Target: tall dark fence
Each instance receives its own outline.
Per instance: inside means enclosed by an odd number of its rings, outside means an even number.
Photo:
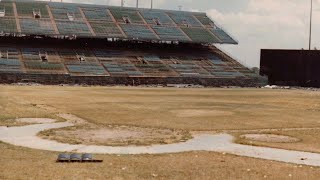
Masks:
[[[263,49],[261,52],[260,75],[267,75],[269,80],[269,84],[282,85],[298,86],[311,87],[320,87],[320,50],[310,50],[312,51],[305,50],[277,50]]]

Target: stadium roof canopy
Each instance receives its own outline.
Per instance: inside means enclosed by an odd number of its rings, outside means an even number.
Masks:
[[[77,4],[53,2],[33,1],[12,1],[9,0],[0,2],[0,35],[28,35],[57,37],[58,36],[74,36],[78,38],[112,38],[126,40],[153,41],[170,41],[192,43],[204,43],[237,44],[237,41],[228,34],[204,13],[150,9],[142,9],[99,5]]]

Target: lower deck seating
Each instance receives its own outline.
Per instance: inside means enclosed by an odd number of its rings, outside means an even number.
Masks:
[[[242,77],[244,75],[239,72],[212,72],[212,76],[213,75],[216,77],[220,77],[224,78],[229,77],[234,78],[238,77]]]
[[[159,76],[172,76],[174,73],[174,71],[170,68],[167,66],[163,64],[136,64],[135,66],[137,67],[140,72],[141,72],[146,76],[156,77]]]
[[[41,61],[40,55],[39,53],[40,49],[36,48],[25,48],[23,49],[22,50],[22,56],[25,61]]]
[[[69,64],[65,66],[67,67],[67,68],[70,73],[80,74],[95,75],[104,75],[106,74],[105,70],[102,66],[95,64]]]
[[[79,49],[39,48],[14,48],[0,47],[0,72],[7,72],[48,73],[68,73],[72,75],[95,76],[93,75],[103,76],[124,77],[181,77],[204,78],[255,78],[259,76],[236,61],[229,58],[227,59],[213,51],[207,52],[190,52],[183,50],[179,53],[167,52],[167,50],[147,51],[138,50],[106,49],[93,49],[85,48]]]
[[[136,76],[143,76],[143,73],[138,70],[137,69],[133,64],[119,64],[103,63],[104,66],[111,76],[112,75],[127,76],[131,77]]]
[[[36,61],[28,61],[30,62],[25,62],[25,67],[28,69],[43,70],[56,71],[63,70],[63,64],[57,63],[38,62]]]
[[[21,64],[19,60],[11,59],[4,59],[0,58],[0,72],[15,72],[13,73],[21,72]]]
[[[0,58],[7,59],[11,59],[15,60],[19,59],[19,53],[17,49],[13,48],[0,48]]]
[[[206,71],[197,65],[193,64],[171,64],[170,66],[177,72],[178,72],[180,76],[189,77],[200,77],[209,76],[210,74]]]

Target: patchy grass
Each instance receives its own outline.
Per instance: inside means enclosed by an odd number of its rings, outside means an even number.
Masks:
[[[27,149],[0,143],[1,154],[0,157],[0,179],[154,179],[227,179],[264,179],[265,176],[268,179],[317,179],[320,175],[320,169],[315,167],[299,166],[295,165],[256,159],[216,153],[200,152],[195,152],[175,154],[157,155],[124,155],[120,156],[112,155],[97,155],[96,158],[105,160],[100,164],[83,164],[79,163],[69,164],[60,164],[54,163],[58,153]]]
[[[116,87],[69,87],[47,86],[32,87],[0,86],[0,125],[10,125],[7,120],[21,117],[28,118],[38,117],[60,119],[54,114],[61,113],[68,113],[76,115],[98,126],[119,126],[124,125],[128,126],[167,129],[182,131],[242,130],[282,128],[320,127],[320,92],[316,92],[296,90],[242,89],[187,89]],[[109,155],[96,155],[105,161],[101,164],[56,164],[55,160],[58,153],[28,149],[9,145],[0,142],[0,179],[150,179],[154,178],[165,179],[265,179],[318,179],[320,175],[320,169],[313,167],[300,167],[296,165],[208,152],[194,152],[174,154],[158,155],[119,156]],[[303,141],[291,144],[253,144],[266,146],[316,152],[320,152],[320,147],[317,140],[319,136],[318,131],[307,131],[277,132],[281,134],[296,137]]]
[[[187,131],[179,130],[162,129],[154,128],[142,128],[138,127],[118,126],[108,126],[89,124],[79,125],[71,127],[67,127],[58,129],[53,129],[40,132],[39,136],[46,139],[49,139],[64,143],[75,144],[97,145],[116,146],[130,146],[128,145],[143,146],[157,144],[169,144],[181,142],[184,142],[192,138],[191,134]]]
[[[0,86],[1,90],[0,97],[0,108],[1,119],[5,119],[25,116],[30,117],[47,117],[55,112],[68,113],[74,114],[95,124],[110,125],[129,125],[145,127],[155,127],[172,129],[193,130],[249,129],[297,127],[320,127],[320,92],[293,90],[246,89],[189,89],[155,88],[115,87],[66,87],[50,86],[28,87]],[[39,108],[37,105],[43,105],[48,107],[52,107],[52,109]],[[192,111],[185,114],[180,114],[187,111]]]
[[[235,142],[241,144],[257,146],[271,147],[285,149],[303,151],[320,153],[320,145],[319,141],[320,137],[320,130],[309,130],[283,131],[279,130],[280,131],[265,131],[258,133],[254,133],[257,134],[270,134],[283,135],[292,137],[300,139],[300,141],[299,142],[291,143],[275,143],[265,142],[253,141],[241,138],[239,137],[243,134],[247,134],[245,132],[239,133],[233,133],[235,134],[236,138]]]

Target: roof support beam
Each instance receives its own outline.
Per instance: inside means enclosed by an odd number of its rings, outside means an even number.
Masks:
[[[17,3],[13,2],[13,10],[16,22],[17,30],[20,34],[21,33],[21,29],[19,17],[17,11],[16,4]]]
[[[51,22],[55,32],[55,34],[59,35],[59,32],[54,18],[51,11],[50,7],[47,5],[46,6],[46,7],[48,11],[49,16],[51,20]]]
[[[123,37],[127,38],[127,36],[119,25],[118,23],[108,8],[107,10],[106,10],[108,14],[111,18],[112,20],[116,25],[120,31],[122,33]]]
[[[82,9],[80,6],[79,9],[81,15],[83,19],[90,31],[93,36],[97,36],[96,35],[90,24],[85,16],[85,14],[84,14]]]
[[[153,33],[157,38],[158,40],[162,40],[161,39],[158,34],[154,31],[150,25],[150,24],[147,23],[145,19],[144,19],[140,13],[140,12],[137,11],[138,16],[142,19],[144,23],[148,28],[152,33],[153,31]]]

